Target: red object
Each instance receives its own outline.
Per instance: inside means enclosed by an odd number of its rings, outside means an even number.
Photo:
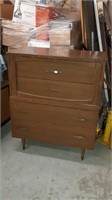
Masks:
[[[60,12],[60,10],[56,8],[52,7],[48,7],[36,6],[36,25],[37,27],[46,23],[48,23],[48,21],[54,19],[58,19]]]
[[[41,30],[39,34],[37,31],[37,34],[36,39],[41,40],[48,40],[48,30],[46,29],[44,30],[43,28],[42,32]]]

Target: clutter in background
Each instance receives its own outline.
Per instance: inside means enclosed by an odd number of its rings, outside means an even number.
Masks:
[[[2,55],[0,53],[0,81],[4,80],[3,79],[3,74],[6,69],[7,71],[7,68]]]
[[[79,12],[80,10],[80,5],[79,0],[42,0],[24,0],[26,1],[20,0],[15,0],[15,4],[14,8],[13,19],[14,22],[17,22],[25,24],[25,23],[34,27],[37,26],[41,25],[48,22],[49,20],[56,19],[61,16],[61,11],[62,9],[66,9],[70,11],[71,12]]]
[[[33,29],[32,28],[26,25],[22,25],[18,23],[13,23],[12,21],[8,20],[2,20],[3,33],[3,37],[2,39],[3,45],[10,47],[14,47],[17,48],[24,44],[27,45],[29,36],[29,32]]]
[[[37,47],[39,44],[39,47],[44,47],[48,48],[52,46],[67,46],[69,47],[74,46],[74,48],[78,48],[79,46],[81,34],[80,21],[75,21],[77,22],[70,20],[52,20],[47,23],[38,27],[32,31],[30,36],[28,46],[33,46]]]
[[[78,10],[79,8],[76,9],[76,4],[73,5],[73,1],[65,1],[57,0],[59,1],[52,0],[40,1],[24,0],[26,1],[19,0],[15,0],[15,3],[13,15],[13,20],[11,21],[7,20],[3,20],[3,44],[7,46],[17,48],[23,45],[26,45],[36,47],[44,47],[48,48],[52,46],[59,46],[63,45],[69,47],[74,46],[74,48],[78,48],[79,41],[81,38],[81,32],[80,13]],[[78,0],[75,2],[79,2]],[[75,10],[73,9],[75,6]]]

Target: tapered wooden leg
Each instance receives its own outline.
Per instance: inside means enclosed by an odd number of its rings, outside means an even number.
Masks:
[[[22,138],[22,147],[24,151],[25,149],[26,140]]]
[[[81,147],[81,160],[83,160],[84,159],[85,149],[82,149]]]

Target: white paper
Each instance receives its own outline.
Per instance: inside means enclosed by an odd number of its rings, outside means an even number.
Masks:
[[[46,48],[50,48],[50,41],[40,40],[32,39],[28,42],[28,46],[31,47],[37,47]]]
[[[30,26],[35,27],[36,25],[36,1],[34,0],[15,0],[15,3],[13,15],[13,22],[17,22],[29,25]]]

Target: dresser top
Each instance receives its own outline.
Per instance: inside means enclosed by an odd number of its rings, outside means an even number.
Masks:
[[[100,52],[96,51],[96,52],[80,50],[74,50],[67,47],[61,47],[57,46],[59,47],[45,48],[27,47],[23,47],[15,49],[14,48],[10,48],[8,52],[9,56],[10,54],[14,54],[24,56],[32,56],[42,58],[62,59],[63,58],[64,60],[68,59],[72,60],[83,61],[105,62],[107,61],[107,56],[106,52]]]

